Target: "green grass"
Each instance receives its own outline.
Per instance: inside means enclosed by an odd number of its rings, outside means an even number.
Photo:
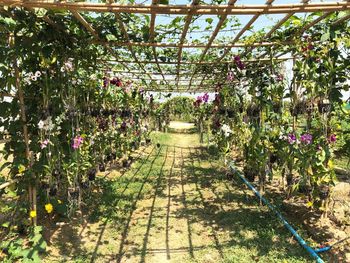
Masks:
[[[139,160],[133,164],[130,170],[123,174],[110,178],[99,177],[97,183],[100,189],[92,191],[87,201],[85,223],[76,222],[56,230],[51,237],[52,244],[45,262],[129,262],[182,262],[186,263],[237,262],[312,262],[308,255],[291,237],[289,233],[265,207],[259,207],[256,200],[251,193],[245,192],[241,182],[229,183],[220,162],[216,160],[199,144],[198,136],[194,135],[152,133],[153,143],[160,143],[162,147],[150,146]]]

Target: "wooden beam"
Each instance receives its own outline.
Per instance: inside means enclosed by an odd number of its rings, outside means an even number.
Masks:
[[[152,43],[154,42],[155,34],[155,25],[156,15],[157,14],[153,13],[151,15],[150,27],[150,31],[149,33],[150,37],[149,38],[149,42]],[[152,50],[153,52],[154,58],[156,62],[157,67],[164,81],[167,82],[164,76],[161,68],[158,62],[158,58],[155,46],[152,46]],[[152,5],[156,5],[158,4],[158,0],[152,0]]]
[[[98,34],[92,26],[77,12],[78,11],[72,10],[70,11],[79,22],[90,32],[95,39],[99,39],[99,35]]]
[[[76,2],[50,2],[36,1],[10,0],[0,0],[0,6],[21,7],[25,7],[40,8],[56,10],[73,10],[79,12],[102,12],[125,13],[133,13],[150,14],[154,13],[161,14],[185,15],[191,12],[195,15],[242,15],[269,14],[298,13],[304,13],[324,11],[324,12],[333,11],[350,10],[350,2],[321,2],[305,4],[306,3],[269,5],[237,5],[233,6],[225,5],[198,5],[194,6],[190,5],[142,5],[138,4],[124,5],[113,3]]]
[[[191,62],[185,61],[187,62],[180,62],[183,64],[188,65],[192,65],[196,64],[205,65],[217,64],[224,63],[228,64],[235,63],[231,60],[227,61],[211,61],[205,62],[207,61],[202,62],[194,61],[196,62]],[[105,61],[117,63],[127,63],[134,64],[132,63],[152,64],[156,64],[156,62],[154,61],[140,61],[136,62],[131,60],[132,61],[122,60],[103,60]],[[257,62],[261,61],[262,62],[269,62],[270,60],[270,58],[265,58],[261,59],[257,59],[241,60],[246,63]],[[159,64],[169,64],[169,65],[173,64],[177,64],[177,61],[173,61],[167,62],[160,61]],[[292,59],[292,57],[289,57],[285,58],[273,58],[273,60],[282,61]]]
[[[347,15],[346,15],[333,22],[333,25],[336,25],[341,23],[349,19],[350,19],[350,14],[349,14]]]
[[[204,58],[212,44],[220,30],[222,26],[226,20],[228,15],[227,14],[227,13],[237,0],[229,0],[228,5],[229,6],[226,13],[221,16],[215,29],[211,35],[211,36],[204,50],[203,50],[199,59],[199,62],[202,62]],[[194,70],[193,74],[190,81],[189,88],[191,87],[192,80],[195,74],[197,73],[198,67],[195,67]]]
[[[182,57],[182,49],[184,46],[184,44],[189,27],[192,20],[193,15],[192,12],[189,12],[186,18],[185,25],[184,23],[184,28],[181,35],[180,40],[178,52],[178,61],[176,70],[177,72],[177,79],[179,79],[180,75],[180,73],[179,75],[181,63]],[[201,0],[193,0],[192,5],[198,5],[200,1]],[[178,83],[177,84],[178,86]]]
[[[181,43],[181,39],[179,43],[171,43],[151,42],[153,43],[147,42],[122,42],[108,41],[110,42],[102,41],[94,41],[91,43],[96,44],[101,44],[105,45],[106,44],[112,46],[125,46],[148,47],[171,48],[179,48],[180,51],[184,48],[206,48],[207,44],[202,43],[200,44],[192,43],[184,44],[186,43]],[[242,43],[244,42],[239,43],[232,44],[232,43],[213,44],[209,47],[211,48],[229,48],[227,47],[236,48],[251,47],[253,48],[265,46],[273,46],[280,45],[293,44],[290,42],[264,42],[248,43]]]

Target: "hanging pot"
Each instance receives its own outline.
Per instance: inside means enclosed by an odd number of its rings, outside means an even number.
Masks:
[[[99,171],[101,172],[105,172],[106,169],[104,163],[100,163],[99,166]]]
[[[88,177],[89,181],[91,181],[95,180],[97,171],[96,170],[95,168],[91,168],[88,172]]]
[[[330,187],[327,185],[320,185],[319,188],[319,196],[321,200],[323,200],[327,199],[328,195],[329,197],[330,191]]]
[[[123,159],[122,161],[122,165],[124,168],[128,167],[128,160],[127,159]]]
[[[319,101],[318,105],[318,109],[319,113],[327,113],[331,112],[332,106],[329,100],[328,99],[324,99],[324,100]]]

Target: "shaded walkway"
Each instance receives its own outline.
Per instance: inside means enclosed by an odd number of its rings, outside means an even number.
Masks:
[[[59,245],[65,233],[62,229],[54,238],[51,253],[46,262],[51,262],[55,255],[67,255],[66,259],[96,262],[255,262],[306,262],[310,259],[284,229],[265,208],[259,208],[254,198],[241,190],[241,185],[228,182],[218,160],[208,154],[205,148],[199,147],[197,135],[186,135],[181,142],[175,137],[178,146],[164,145],[147,149],[139,161],[134,164],[131,169],[122,176],[112,179],[100,179],[102,192],[92,194],[90,202],[91,206],[90,217],[86,219],[85,229],[81,225],[73,226],[80,235],[75,237],[65,237],[65,246]],[[170,144],[174,138],[166,138],[173,135],[159,134],[158,142]]]

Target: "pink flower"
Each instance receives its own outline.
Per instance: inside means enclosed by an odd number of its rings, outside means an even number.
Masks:
[[[42,149],[46,148],[49,142],[49,141],[50,140],[46,139],[42,142],[41,143],[40,148]]]
[[[333,134],[329,136],[328,141],[331,143],[335,143],[337,139],[335,134]]]
[[[234,80],[234,75],[232,71],[229,71],[227,75],[227,81],[231,82],[232,81]]]
[[[77,149],[78,149],[83,142],[83,138],[81,136],[77,136],[73,139],[73,143],[72,148],[76,150]]]

